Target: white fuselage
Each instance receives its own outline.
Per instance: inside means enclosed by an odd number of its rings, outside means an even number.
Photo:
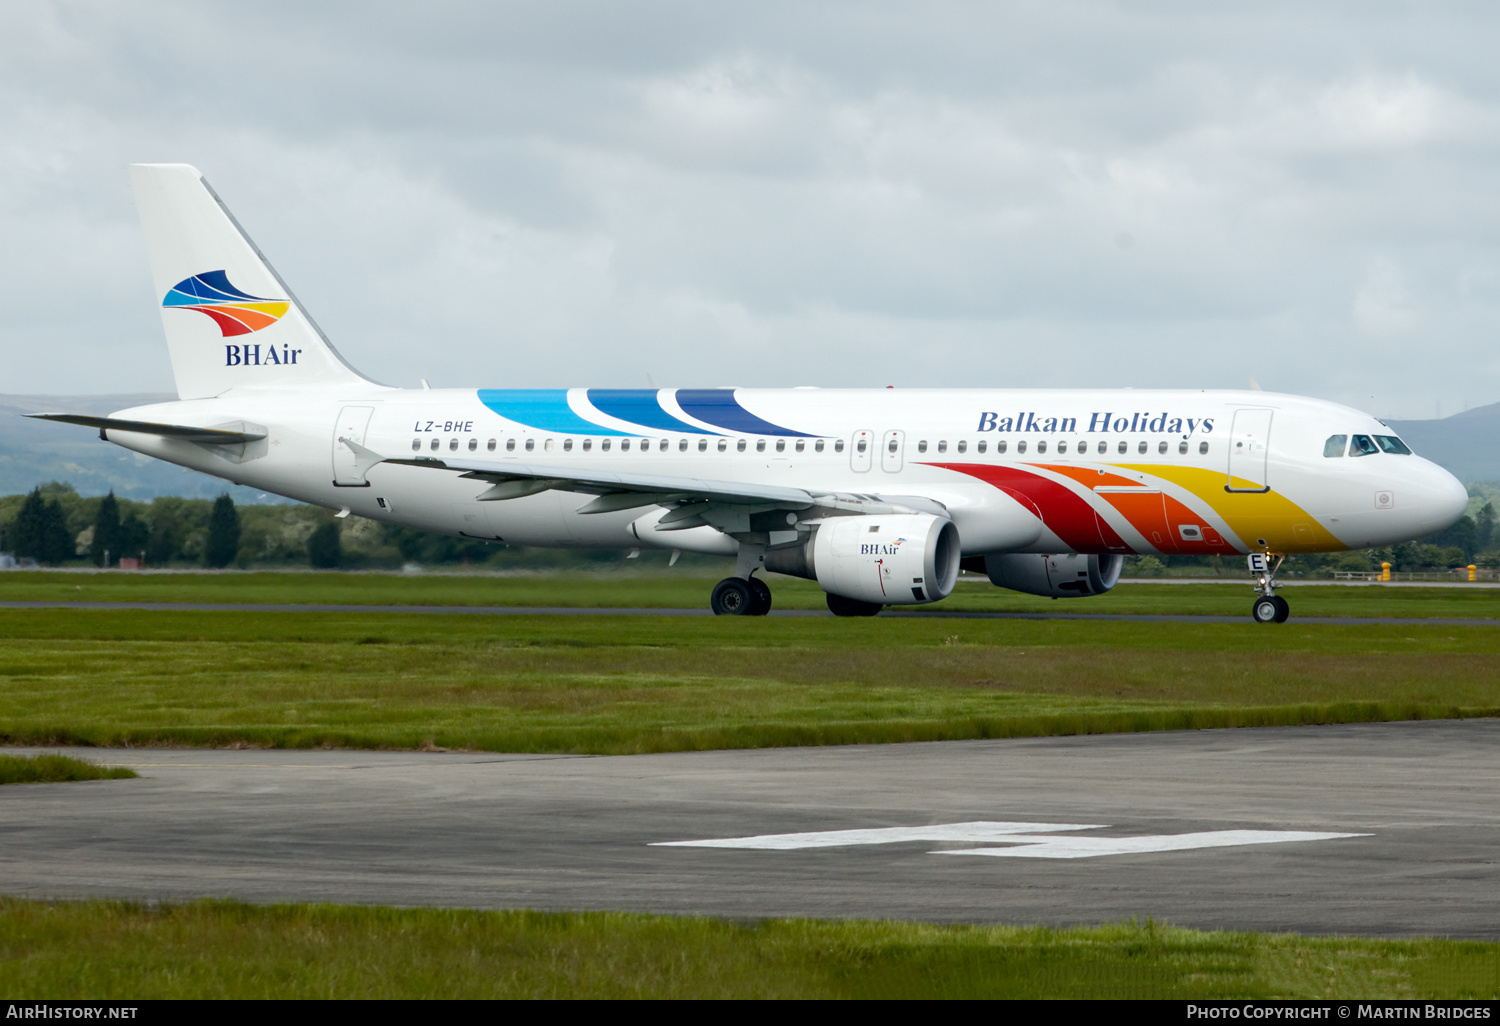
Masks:
[[[710,527],[655,532],[662,507],[581,515],[589,496],[559,489],[502,501],[477,501],[487,482],[415,466],[382,463],[361,471],[340,436],[389,458],[445,458],[755,483],[887,497],[911,495],[943,506],[958,529],[964,553],[1113,551],[1161,554],[1326,551],[1391,544],[1440,530],[1462,514],[1468,495],[1452,475],[1417,455],[1324,456],[1330,437],[1392,434],[1371,416],[1341,405],[1273,393],[1213,391],[898,389],[880,390],[549,391],[404,390],[374,386],[279,388],[235,388],[218,397],[120,410],[118,418],[206,427],[243,424],[265,430],[266,438],[236,446],[207,445],[109,428],[107,439],[136,451],[269,492],[382,521],[515,544],[619,548],[646,545],[732,554],[738,543]]]

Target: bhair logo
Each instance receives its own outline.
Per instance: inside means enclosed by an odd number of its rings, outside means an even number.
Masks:
[[[249,334],[266,328],[277,322],[290,308],[290,301],[268,299],[247,294],[230,283],[223,269],[197,274],[178,283],[169,291],[163,301],[162,307],[197,311],[211,317],[220,328],[223,337]]]

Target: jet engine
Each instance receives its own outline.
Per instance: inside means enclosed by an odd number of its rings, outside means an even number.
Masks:
[[[1009,554],[989,554],[983,557],[984,569],[993,585],[1029,594],[1058,598],[1097,595],[1108,591],[1118,582],[1123,565],[1123,557],[1117,554],[1097,555],[1072,554],[1064,555]]]
[[[961,556],[958,530],[951,520],[928,514],[897,515],[840,516],[807,523],[812,536],[795,544],[769,549],[764,556],[766,570],[816,580],[826,593],[879,605],[927,603],[943,599],[951,593],[957,581]]]

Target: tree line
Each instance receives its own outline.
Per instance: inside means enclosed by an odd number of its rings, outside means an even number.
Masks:
[[[215,500],[160,497],[148,503],[114,497],[81,497],[69,483],[49,482],[23,495],[0,497],[0,550],[50,566],[72,565],[117,566],[122,557],[149,567],[235,567],[394,568],[410,562],[426,565],[461,564],[494,567],[601,567],[627,558],[621,550],[526,549],[449,536],[353,517],[342,519],[317,506],[274,504],[237,506],[226,493]],[[1390,548],[1295,556],[1286,569],[1299,575],[1324,576],[1333,571],[1372,571],[1389,561],[1398,572],[1477,565],[1500,569],[1500,530],[1494,505],[1488,502],[1441,533]],[[1128,574],[1163,572],[1170,567],[1201,567],[1229,575],[1244,569],[1238,557],[1131,557]],[[714,558],[686,556],[689,565]]]

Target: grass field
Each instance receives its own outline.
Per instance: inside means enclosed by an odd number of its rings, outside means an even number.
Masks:
[[[476,616],[429,614],[0,610],[0,738],[11,744],[332,746],[611,753],[1500,715],[1500,632],[1491,627],[1286,625],[980,620]]]
[[[256,906],[216,901],[150,908],[123,902],[51,903],[0,898],[0,990],[16,999],[307,998],[938,998],[1492,998],[1500,996],[1500,945],[1442,940],[1397,941],[1196,931],[1135,923],[1068,929],[933,925],[870,921],[775,920],[749,923],[617,913],[488,912],[331,906]]]
[[[26,784],[111,779],[126,779],[139,777],[135,771],[124,767],[106,767],[87,761],[59,755],[43,754],[26,757],[0,755],[0,784]]]
[[[658,571],[600,574],[566,573],[505,576],[464,576],[455,574],[237,573],[211,574],[171,574],[8,572],[0,576],[0,599],[44,601],[109,601],[566,606],[704,608],[716,577]],[[1247,580],[1245,584],[1125,584],[1104,595],[1085,599],[1056,601],[995,588],[985,583],[963,583],[948,600],[919,608],[925,611],[1004,611],[1248,615],[1253,593]],[[1500,589],[1396,588],[1298,585],[1285,591],[1297,616],[1463,617],[1500,619]],[[812,582],[770,574],[776,608],[826,609],[824,593]]]

